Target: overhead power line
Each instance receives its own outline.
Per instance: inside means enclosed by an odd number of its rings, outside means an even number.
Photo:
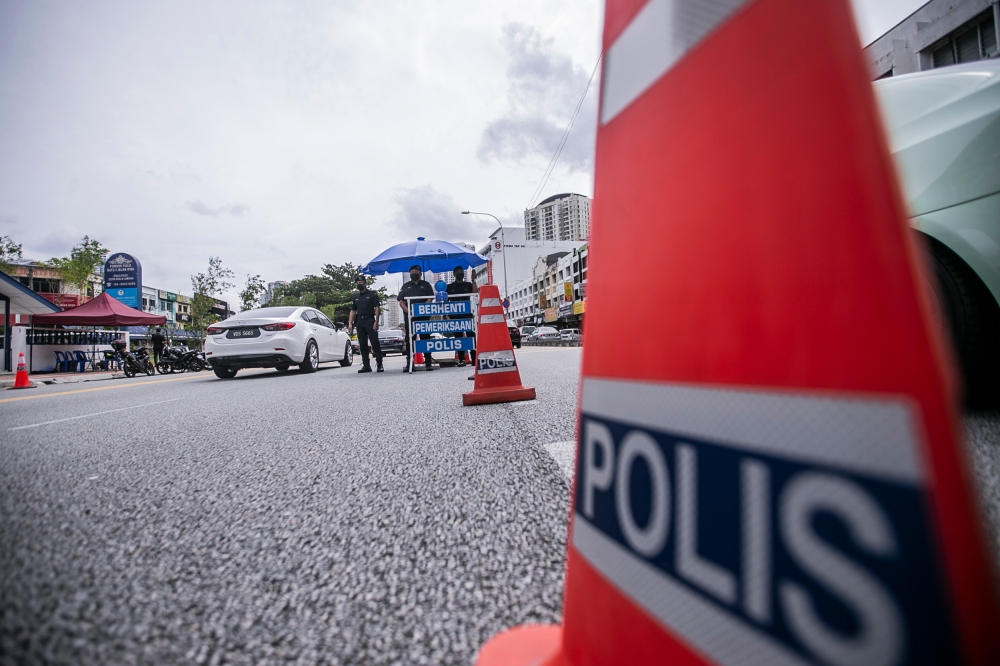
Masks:
[[[573,126],[591,86],[603,56],[603,51],[599,56],[586,87],[565,130],[557,147],[543,175],[542,179],[534,191],[527,207],[529,209],[533,206],[543,190],[556,165]]]

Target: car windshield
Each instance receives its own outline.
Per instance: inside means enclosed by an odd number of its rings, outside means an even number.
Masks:
[[[269,308],[262,308],[243,312],[238,315],[241,318],[275,318],[286,317],[290,315],[298,309],[297,307],[273,307]]]
[[[398,330],[391,330],[383,331],[379,330],[379,337],[387,338],[391,337],[402,338],[403,336],[403,332]]]

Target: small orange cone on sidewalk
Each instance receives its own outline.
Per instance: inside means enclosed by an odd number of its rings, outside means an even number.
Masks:
[[[479,292],[479,325],[476,340],[476,356],[475,383],[473,391],[463,394],[463,406],[530,400],[536,399],[534,387],[524,387],[521,382],[506,320],[506,316],[500,299],[499,288],[495,285],[484,285]]]
[[[16,389],[25,388],[35,388],[30,382],[25,361],[24,353],[20,352],[19,354],[14,386],[12,388]]]

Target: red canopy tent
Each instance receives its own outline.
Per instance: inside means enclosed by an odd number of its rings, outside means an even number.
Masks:
[[[32,315],[32,324],[70,325],[75,326],[143,326],[162,325],[166,323],[166,316],[149,314],[128,306],[103,292],[95,298],[80,306],[56,313]]]

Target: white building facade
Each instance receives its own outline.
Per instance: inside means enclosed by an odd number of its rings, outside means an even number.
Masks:
[[[493,283],[499,286],[502,295],[510,297],[516,284],[533,276],[538,258],[561,252],[571,253],[581,245],[581,241],[528,240],[525,236],[525,227],[514,227],[503,230],[497,229],[490,237],[489,243],[479,249],[479,253],[492,261]],[[487,266],[476,269],[475,283],[480,286],[487,283],[488,277]]]
[[[591,207],[592,200],[586,196],[574,193],[565,193],[552,196],[544,200],[535,207],[524,211],[525,239],[536,241],[565,241],[580,242],[589,239]]]

